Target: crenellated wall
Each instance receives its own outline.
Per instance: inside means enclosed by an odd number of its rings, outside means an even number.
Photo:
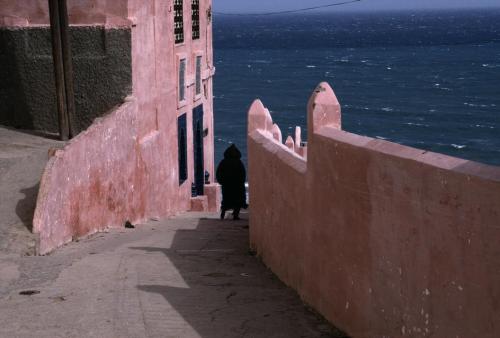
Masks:
[[[191,118],[193,108],[202,103],[205,109],[204,126],[207,131],[204,141],[205,151],[205,169],[213,176],[213,112],[211,84],[214,71],[212,60],[211,23],[204,14],[201,18],[203,35],[195,43],[188,40],[180,46],[174,44],[174,23],[172,3],[158,0],[128,0],[124,19],[131,23],[131,65],[132,93],[122,105],[110,111],[103,117],[96,120],[88,129],[77,136],[63,149],[56,152],[47,165],[41,183],[34,223],[34,232],[40,234],[39,253],[44,254],[71,240],[111,227],[122,227],[125,221],[138,222],[152,218],[166,217],[191,208],[191,184],[194,174],[191,119],[187,124],[188,134],[187,142],[189,146],[187,155],[188,179],[180,186],[179,179],[177,120],[180,109]],[[202,67],[202,80],[208,91],[202,95],[195,97],[193,82],[186,81],[186,99],[180,108],[177,95],[179,83],[176,53],[181,52],[186,54],[191,62],[195,54],[201,51],[206,57]],[[190,0],[185,0],[185,35],[191,37]],[[186,70],[186,79],[195,79],[195,69],[192,63]],[[216,198],[217,186],[211,185],[206,188],[206,194]],[[210,6],[211,1],[201,1],[203,12]],[[105,1],[87,1],[86,6],[92,7],[93,2],[104,5]],[[216,207],[208,196],[204,205]],[[81,6],[85,5],[83,0],[78,2]]]
[[[498,337],[500,333],[500,209],[500,168],[485,165],[349,133],[341,130],[340,106],[330,86],[322,82],[311,97],[308,108],[308,138],[307,149],[295,147],[298,143],[289,137],[285,145],[281,144],[281,133],[260,101],[255,101],[249,111],[248,136],[250,200],[252,215],[250,222],[250,243],[264,262],[284,281],[299,292],[303,299],[336,325],[355,338],[396,337]]]

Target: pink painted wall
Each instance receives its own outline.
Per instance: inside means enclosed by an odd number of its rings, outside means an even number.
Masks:
[[[187,125],[192,126],[193,119],[192,110],[196,107],[202,104],[204,108],[204,129],[208,129],[208,134],[204,139],[204,158],[205,168],[210,174],[211,181],[215,183],[214,168],[214,122],[213,113],[214,109],[212,97],[213,97],[213,84],[212,79],[215,73],[212,46],[213,41],[212,30],[212,21],[208,19],[207,13],[211,11],[212,1],[200,1],[200,38],[195,40],[191,39],[191,30],[185,27],[192,27],[192,20],[191,15],[184,16],[185,37],[183,43],[176,45],[175,49],[176,67],[173,71],[178,73],[178,63],[180,59],[186,58],[187,64],[186,84],[187,88],[186,93],[186,99],[184,103],[177,103],[177,116],[187,113]],[[202,93],[199,97],[195,95],[195,65],[196,55],[202,55]],[[193,152],[193,142],[189,140],[188,145],[188,149],[190,168],[188,171],[188,179],[182,187],[186,193],[190,193],[191,184],[194,180],[194,171],[192,164],[194,160],[192,156]],[[184,8],[191,8],[191,0],[184,0]],[[192,140],[192,128],[188,128],[188,139]]]
[[[213,71],[211,29],[211,23],[206,20],[205,12],[201,10],[202,37],[194,43],[190,42],[191,32],[191,1],[185,0],[185,25],[186,43],[180,47],[174,45],[172,4],[161,0],[129,0],[127,4],[127,16],[122,18],[132,23],[132,64],[133,92],[128,102],[95,123],[86,131],[76,137],[48,163],[42,179],[34,222],[34,231],[40,235],[39,253],[44,254],[71,240],[110,227],[121,227],[125,220],[138,222],[155,217],[165,217],[190,209],[191,185],[194,177],[191,120],[193,107],[201,103],[205,106],[205,124],[210,133],[205,139],[205,166],[213,178],[213,128],[212,79]],[[181,111],[188,113],[188,180],[179,188],[177,121],[179,113],[177,95],[178,86],[177,53],[186,53],[188,60],[187,77],[194,79],[193,55],[200,50],[208,61],[203,64],[204,82],[211,91],[199,98],[194,97],[194,86],[186,87],[187,99]],[[112,3],[103,1],[87,1],[86,6],[102,5]],[[204,9],[209,7],[210,1],[200,1]],[[86,2],[78,1],[82,9]]]
[[[123,21],[128,17],[128,0],[68,0],[68,9],[69,19],[71,24],[100,24],[117,25],[121,26],[127,23]],[[48,0],[0,0],[0,26],[28,26],[49,25],[49,13]]]
[[[340,105],[328,84],[322,83],[309,102],[307,161],[273,138],[273,126],[270,116],[260,102],[255,102],[249,113],[249,166],[251,218],[250,223],[251,245],[273,271],[330,321],[354,337],[500,337],[500,245],[500,168],[480,164],[340,131]]]

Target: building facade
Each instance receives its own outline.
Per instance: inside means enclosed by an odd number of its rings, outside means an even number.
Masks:
[[[136,222],[158,217],[166,217],[195,207],[205,209],[217,207],[217,187],[207,184],[214,175],[213,86],[212,20],[211,0],[67,0],[74,71],[76,118],[80,133],[50,158],[41,181],[34,222],[34,232],[40,235],[39,253],[43,254],[72,239],[111,227],[123,226],[124,221]],[[0,87],[0,98],[3,107],[1,123],[21,128],[55,132],[56,108],[50,48],[50,33],[48,0],[0,1],[0,57],[6,66],[1,66],[2,76],[10,82]],[[193,194],[198,196],[193,204]]]

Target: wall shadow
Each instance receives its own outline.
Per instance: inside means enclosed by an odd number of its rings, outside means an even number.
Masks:
[[[21,189],[20,192],[25,195],[23,199],[19,200],[16,206],[16,213],[28,230],[31,232],[33,231],[33,221],[39,189],[39,183],[34,186],[29,188]]]
[[[1,81],[0,88],[0,124],[7,125],[17,128],[33,129],[34,125],[32,115],[27,103],[27,96],[25,90],[26,84],[23,85],[25,75],[23,69],[24,52],[23,48],[25,35],[16,30],[8,29],[0,29],[0,77]]]
[[[248,250],[248,218],[239,221],[208,219],[200,219],[197,228],[192,230],[177,230],[170,248],[152,247],[132,247],[131,249],[150,253],[159,251],[173,264],[188,287],[181,288],[166,284],[138,285],[138,289],[145,292],[161,295],[201,337],[288,337],[348,337],[344,333],[332,327],[323,319],[305,306],[296,293],[285,285]]]

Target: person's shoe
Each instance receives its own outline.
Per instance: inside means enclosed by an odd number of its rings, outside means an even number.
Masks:
[[[220,219],[223,220],[224,220],[225,216],[225,212],[227,212],[223,209],[221,210]]]

